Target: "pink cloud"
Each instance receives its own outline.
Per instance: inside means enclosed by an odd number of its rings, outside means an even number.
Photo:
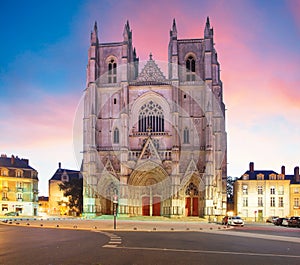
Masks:
[[[43,97],[38,104],[29,101],[23,102],[19,101],[12,105],[6,104],[2,104],[2,108],[7,114],[6,119],[0,119],[2,147],[4,149],[13,149],[14,146],[19,146],[33,148],[40,145],[59,144],[59,143],[72,138],[72,132],[73,120],[79,99],[71,95],[59,96],[48,96]]]

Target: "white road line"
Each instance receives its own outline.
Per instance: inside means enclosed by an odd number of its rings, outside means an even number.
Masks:
[[[199,250],[181,249],[175,249],[161,248],[157,248],[137,247],[128,247],[120,246],[122,247],[117,247],[119,248],[131,250],[142,250],[157,251],[161,251],[180,252],[196,253],[209,254],[218,254],[237,255],[255,256],[274,257],[279,257],[292,258],[296,258],[300,259],[300,256],[294,255],[283,254],[267,253],[252,253],[246,252],[248,253],[243,252],[219,251]]]

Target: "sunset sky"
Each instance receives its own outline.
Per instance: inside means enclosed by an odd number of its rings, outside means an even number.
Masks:
[[[48,195],[48,182],[62,161],[62,168],[79,169],[79,165],[75,158],[73,148],[73,123],[77,107],[85,90],[85,75],[90,33],[97,20],[100,42],[121,42],[124,25],[128,19],[133,33],[133,43],[141,61],[146,60],[151,51],[155,60],[167,60],[168,40],[173,18],[176,18],[178,38],[203,38],[206,17],[209,16],[211,25],[214,29],[214,40],[221,68],[221,78],[223,82],[224,100],[227,108],[226,125],[228,141],[228,176],[240,177],[248,168],[249,162],[253,160],[255,169],[270,169],[279,172],[282,165],[286,165],[286,174],[292,174],[294,167],[300,165],[300,0],[234,0],[214,1],[192,0],[188,1],[136,0],[121,1],[117,0],[99,1],[74,0],[30,1],[0,1],[0,32],[1,36],[0,63],[0,153],[30,159],[30,165],[39,172],[39,195]]]

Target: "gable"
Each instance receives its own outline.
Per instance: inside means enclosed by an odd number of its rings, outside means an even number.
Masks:
[[[158,66],[152,58],[152,55],[150,55],[150,59],[147,62],[140,74],[138,75],[137,80],[139,82],[153,82],[166,81],[166,79],[162,72]]]

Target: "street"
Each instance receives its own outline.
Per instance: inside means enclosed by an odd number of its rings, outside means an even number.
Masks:
[[[240,228],[211,232],[192,231],[178,232],[161,232],[157,231],[145,232],[132,231],[128,232],[122,231],[85,231],[58,229],[53,229],[0,225],[0,265],[31,264],[43,265],[48,264],[93,264],[97,265],[152,264],[239,264],[245,265],[250,264],[283,264],[287,265],[300,264],[299,237],[287,236],[295,233],[299,235],[300,229],[287,228],[284,234],[278,227],[264,226],[250,226],[245,229]],[[283,240],[273,239],[277,234],[277,229],[281,234]],[[265,238],[256,238],[260,234]]]

